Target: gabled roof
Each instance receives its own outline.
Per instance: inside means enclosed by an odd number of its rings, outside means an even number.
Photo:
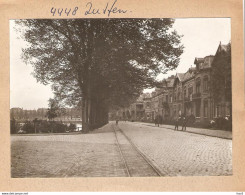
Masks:
[[[190,67],[188,71],[193,72],[191,71],[196,71],[196,67]]]
[[[183,81],[182,82],[190,79],[194,77],[196,68],[194,67],[193,67],[189,68],[189,69],[185,74],[184,72]]]
[[[196,67],[191,67],[187,72],[183,73],[177,73],[176,76],[177,77],[173,80],[172,87],[175,83],[177,78],[178,79],[179,79],[180,82],[183,82],[188,80],[194,77],[196,72]]]
[[[180,82],[182,82],[184,78],[184,74],[186,73],[177,73],[176,75]]]
[[[203,58],[195,58],[194,63],[195,65],[196,63],[197,69],[198,70],[204,69],[211,68],[211,64],[213,60],[214,56],[212,55],[208,55],[210,56],[206,56]]]
[[[176,73],[176,74],[173,85],[175,85],[176,81],[179,80],[181,82],[183,82],[184,76],[185,73]]]
[[[194,65],[195,64],[203,62],[202,63],[204,62],[204,58],[198,58],[196,57],[194,61]]]
[[[228,45],[221,45],[221,49],[225,51],[227,51],[228,47]]]
[[[221,44],[221,41],[219,45],[219,46],[216,52],[216,54],[219,52],[223,51],[227,52],[229,47],[230,43],[229,43],[225,45],[226,44]]]
[[[171,75],[171,76],[167,78],[162,80],[162,87],[165,87],[170,88],[168,87],[173,87],[175,78],[177,78],[173,75]]]

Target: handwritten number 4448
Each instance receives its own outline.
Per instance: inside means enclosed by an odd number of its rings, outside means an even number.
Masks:
[[[73,16],[76,15],[78,8],[79,7],[75,7],[74,9],[69,8],[71,9],[64,8],[66,9],[60,8],[57,9],[53,7],[51,9],[51,14],[53,14],[53,16],[57,15],[61,16],[63,15],[61,14],[66,15],[68,16],[72,14]]]

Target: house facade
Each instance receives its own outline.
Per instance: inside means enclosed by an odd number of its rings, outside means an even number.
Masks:
[[[229,45],[224,45],[220,44],[215,55],[211,55],[201,58],[194,58],[194,67],[189,68],[187,72],[183,73],[178,73],[169,77],[161,82],[161,86],[155,89],[155,91],[150,94],[142,94],[138,100],[133,104],[130,107],[129,111],[131,115],[131,120],[138,120],[153,121],[160,116],[163,122],[174,120],[180,116],[194,116],[196,121],[201,122],[209,122],[209,120],[219,117],[231,116],[231,98],[228,98],[227,91],[227,84],[231,75],[231,66],[230,62],[222,66],[222,61],[227,55]],[[219,96],[217,96],[216,91],[212,90],[217,82],[214,82],[216,78],[215,70],[219,72],[219,68],[223,70],[224,69],[226,80],[223,81],[225,87],[219,90]]]

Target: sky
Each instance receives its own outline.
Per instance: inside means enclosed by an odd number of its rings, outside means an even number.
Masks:
[[[173,27],[179,34],[183,35],[182,42],[185,48],[183,53],[180,57],[180,63],[176,70],[169,72],[164,75],[159,75],[158,78],[160,80],[173,74],[186,72],[191,66],[194,66],[194,61],[195,57],[204,57],[210,55],[214,55],[218,47],[219,43],[226,44],[231,40],[231,29],[230,18],[181,18],[175,20]],[[36,79],[32,76],[33,68],[30,64],[25,64],[21,58],[22,49],[26,47],[25,41],[20,38],[19,34],[14,29],[15,25],[13,20],[10,21],[10,108],[19,107],[25,109],[34,109],[48,107],[48,99],[54,97],[50,85],[45,85],[37,83]],[[143,92],[150,92],[155,89],[147,89]]]

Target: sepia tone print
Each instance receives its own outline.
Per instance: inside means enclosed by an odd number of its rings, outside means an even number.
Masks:
[[[124,19],[66,19],[56,20],[44,19],[10,20],[10,94],[11,98],[10,119],[11,147],[11,176],[15,178],[24,177],[129,177],[198,176],[217,176],[232,175],[232,110],[231,87],[231,39],[230,18],[200,18]]]

